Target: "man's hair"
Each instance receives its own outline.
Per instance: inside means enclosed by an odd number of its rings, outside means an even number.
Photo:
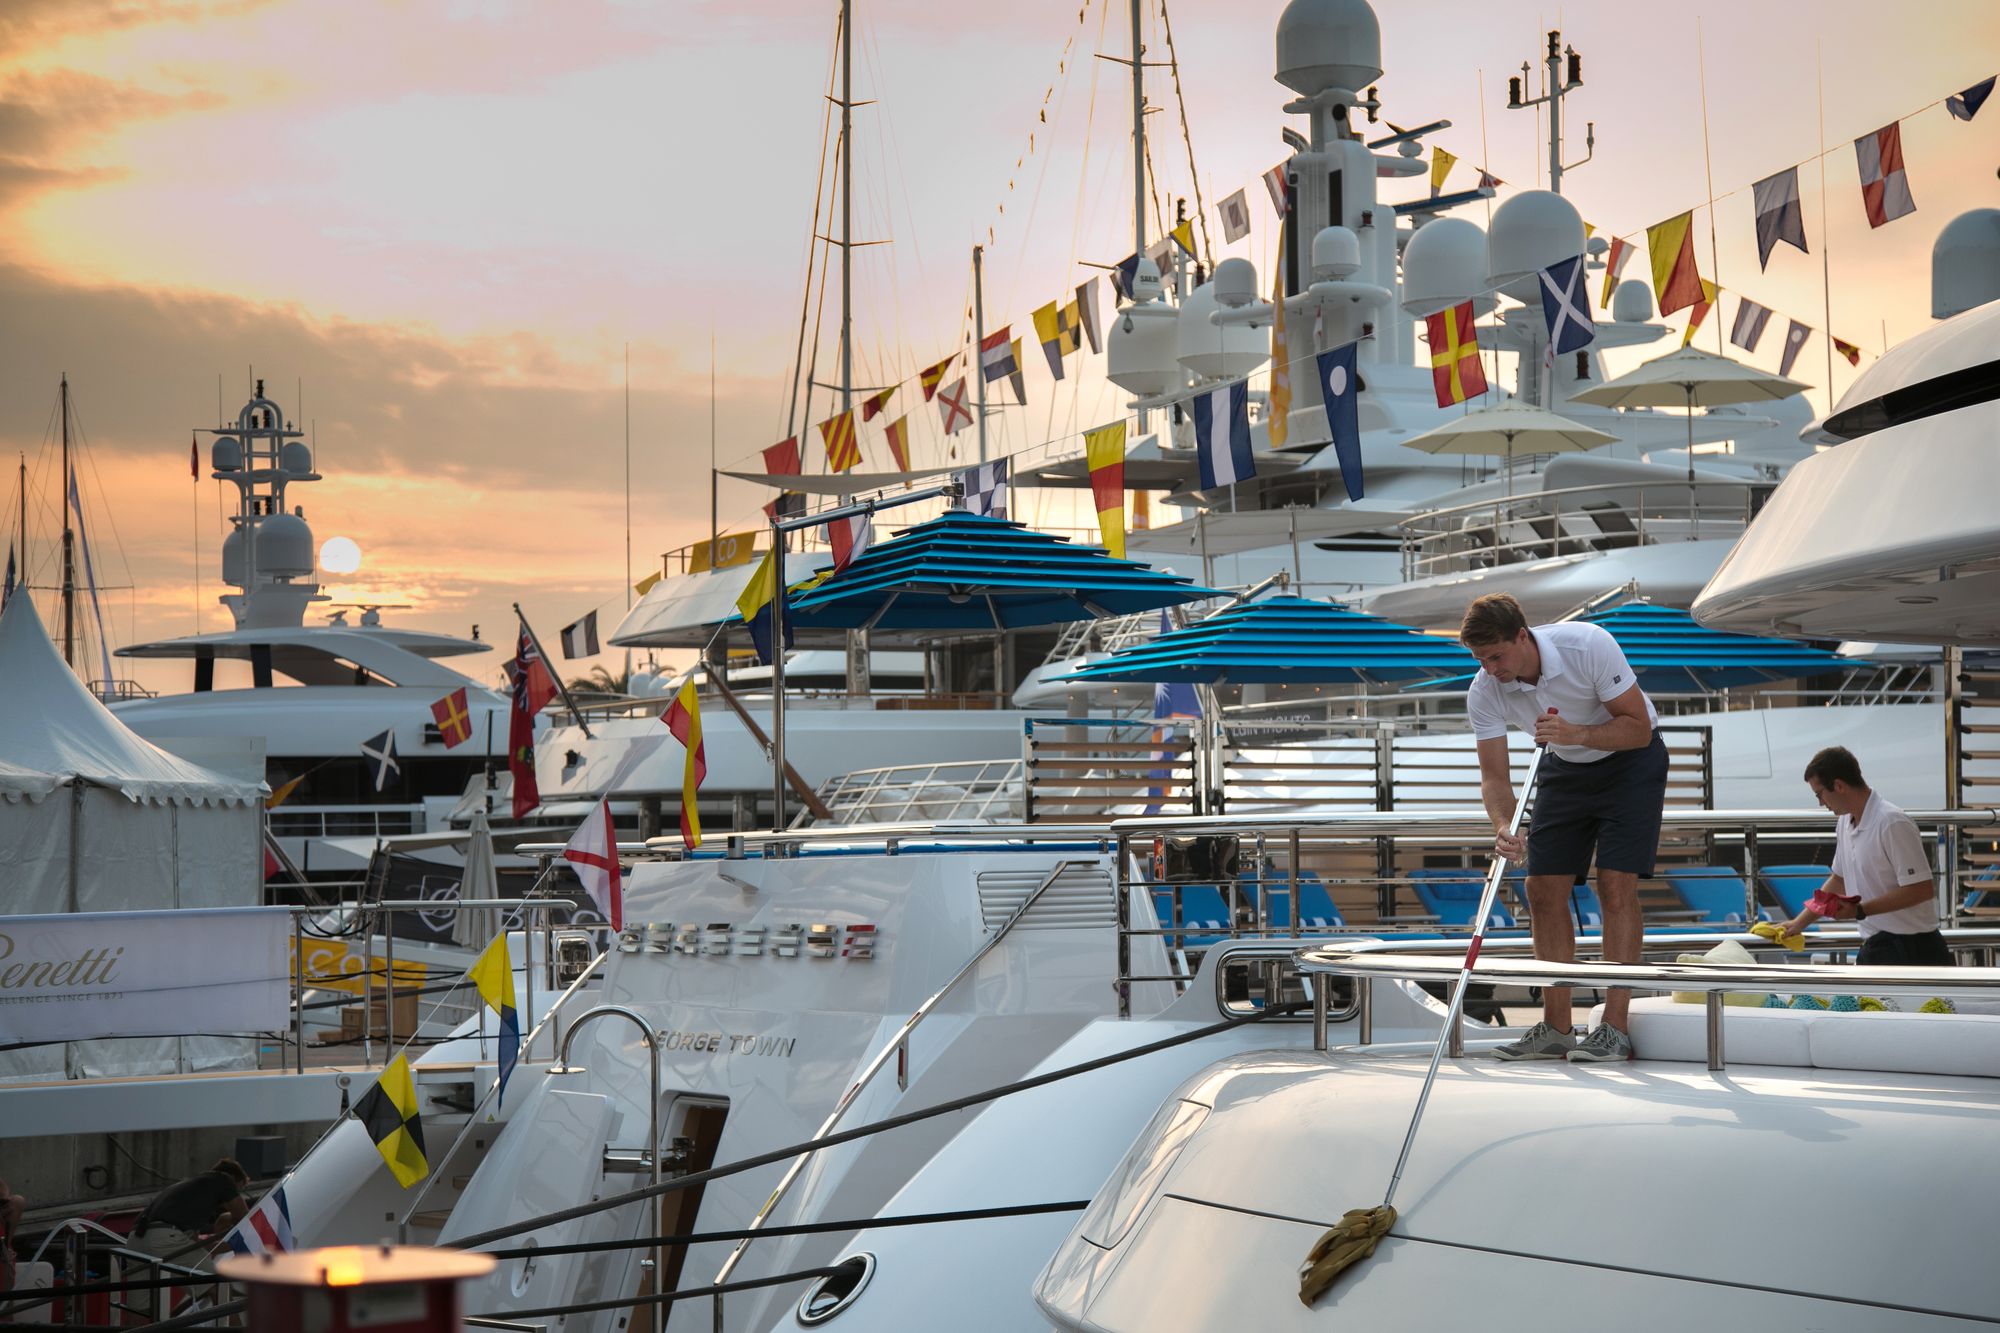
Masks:
[[[245,1170],[235,1159],[228,1157],[221,1157],[209,1170],[224,1174],[232,1177],[241,1183],[248,1183],[249,1177]]]
[[[1514,597],[1505,593],[1493,593],[1478,597],[1469,605],[1463,619],[1459,636],[1460,641],[1467,646],[1487,646],[1514,641],[1528,626],[1524,612]]]
[[[1820,749],[1810,760],[1804,772],[1804,779],[1809,782],[1817,782],[1821,788],[1828,788],[1835,782],[1845,782],[1849,787],[1862,788],[1866,786],[1858,761],[1851,751],[1840,745]]]

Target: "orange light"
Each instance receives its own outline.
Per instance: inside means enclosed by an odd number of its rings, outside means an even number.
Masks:
[[[323,1251],[322,1283],[329,1287],[342,1287],[358,1285],[364,1281],[366,1275],[365,1252],[357,1247],[342,1247]]]

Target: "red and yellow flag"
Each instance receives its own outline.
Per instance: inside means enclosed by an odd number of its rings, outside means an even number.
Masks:
[[[1833,347],[1836,352],[1847,359],[1851,366],[1858,366],[1861,355],[1861,349],[1856,345],[1849,343],[1834,336],[1832,340]]]
[[[1623,238],[1614,236],[1611,240],[1605,263],[1605,274],[1599,303],[1600,307],[1608,307],[1620,278],[1623,266],[1630,258],[1632,247]]]
[[[929,402],[933,400],[944,375],[956,358],[957,352],[955,351],[944,359],[920,372],[919,377],[925,401]]]
[[[870,421],[880,414],[896,391],[897,386],[893,385],[865,399],[862,405],[862,422]]]
[[[684,843],[690,849],[699,847],[702,839],[697,800],[698,792],[707,772],[697,692],[691,675],[662,718],[672,734],[686,749],[681,809],[681,832]]]
[[[1426,319],[1436,397],[1440,407],[1463,402],[1488,390],[1476,337],[1475,311],[1472,302],[1468,301]]]
[[[448,749],[470,740],[472,733],[470,722],[467,689],[462,687],[432,704],[431,708],[443,742]]]
[[[1719,289],[1716,284],[1705,278],[1701,278],[1702,298],[1692,309],[1684,334],[1681,346],[1686,347],[1690,345],[1697,331],[1713,307]]]
[[[861,462],[861,455],[856,434],[853,410],[849,409],[821,423],[819,429],[823,437],[829,470],[835,474],[853,469]]]
[[[1126,552],[1124,469],[1126,433],[1126,422],[1120,421],[1085,432],[1086,459],[1104,547],[1112,557],[1124,559]]]
[[[886,442],[898,471],[908,471],[910,467],[908,445],[907,415],[903,415],[889,424],[886,429]]]
[[[1703,290],[1696,266],[1691,227],[1692,211],[1647,228],[1649,253],[1659,313],[1665,315],[1696,305],[1701,301]]]

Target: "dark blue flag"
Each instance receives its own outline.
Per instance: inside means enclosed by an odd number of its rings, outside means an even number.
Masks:
[[[1331,439],[1348,497],[1355,502],[1363,498],[1364,490],[1358,417],[1358,395],[1360,388],[1357,365],[1358,344],[1351,344],[1317,355],[1317,368]]]
[[[1590,305],[1585,288],[1585,259],[1580,255],[1557,263],[1541,271],[1540,280],[1543,307],[1552,353],[1558,355],[1582,350],[1595,340],[1594,322],[1589,312]]]
[[[1136,252],[1117,264],[1109,275],[1110,280],[1118,297],[1128,301],[1132,300],[1132,287],[1141,255]]]
[[[1993,91],[2000,76],[1993,76],[1946,99],[1947,109],[1952,116],[1963,121],[1970,122]]]

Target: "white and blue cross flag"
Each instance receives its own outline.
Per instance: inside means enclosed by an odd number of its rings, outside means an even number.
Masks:
[[[1191,401],[1202,490],[1207,490],[1249,479],[1257,475],[1250,442],[1247,381],[1239,381],[1217,389],[1195,395]]]
[[[1349,344],[1317,355],[1317,370],[1328,423],[1329,433],[1349,500],[1359,501],[1364,493],[1358,413],[1358,394],[1361,388],[1357,360],[1358,343]]]
[[[1595,331],[1585,287],[1585,259],[1580,256],[1558,262],[1539,272],[1544,315],[1549,335],[1551,355],[1559,355],[1581,350],[1595,341]]]

